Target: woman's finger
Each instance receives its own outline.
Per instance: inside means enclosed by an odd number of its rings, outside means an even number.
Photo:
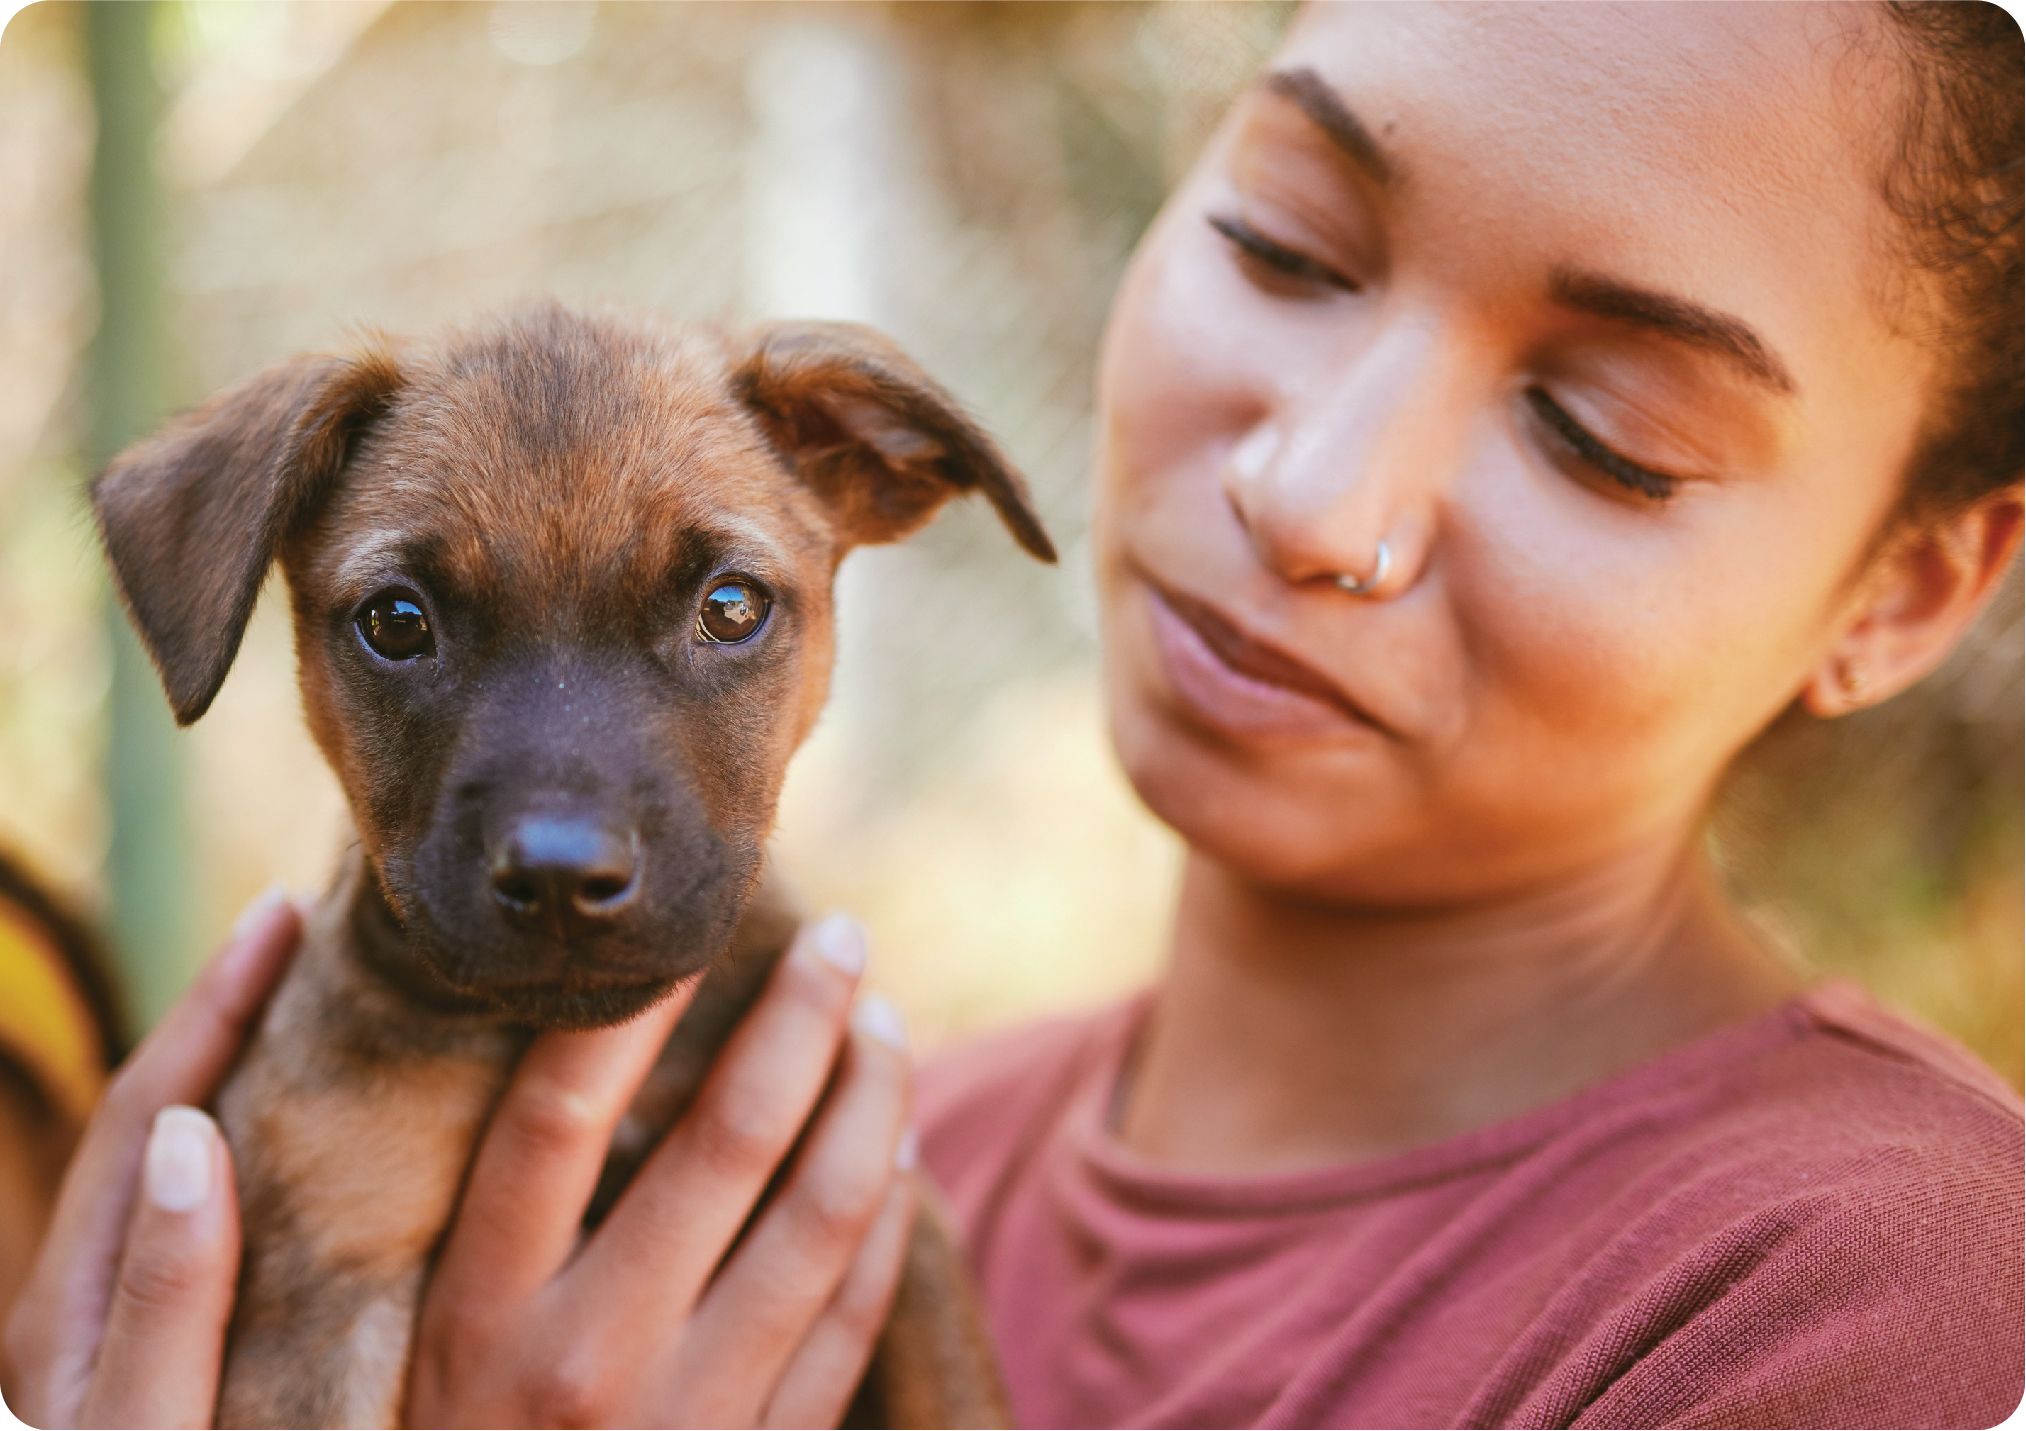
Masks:
[[[742,1370],[737,1380],[749,1399],[715,1408],[721,1420],[743,1424],[758,1413],[784,1369],[842,1283],[896,1177],[896,1151],[906,1121],[909,1073],[900,1016],[886,1000],[871,995],[860,1004],[839,1072],[781,1187],[706,1290],[676,1359],[675,1379],[687,1386],[703,1386],[705,1369],[735,1364]]]
[[[89,1392],[78,1418],[83,1425],[114,1427],[203,1427],[212,1425],[220,1371],[239,1262],[240,1237],[231,1161],[224,1141],[210,1117],[193,1107],[171,1106],[156,1115],[143,1158],[141,1189],[129,1226]]]
[[[912,1177],[904,1171],[890,1186],[880,1211],[869,1229],[845,1278],[794,1354],[760,1420],[765,1427],[838,1427],[866,1371],[899,1285],[915,1211]]]
[[[226,943],[189,990],[139,1046],[110,1086],[70,1163],[38,1260],[7,1324],[7,1359],[18,1372],[14,1388],[43,1424],[73,1422],[85,1393],[110,1301],[114,1275],[133,1204],[144,1144],[154,1115],[169,1104],[206,1102],[243,1045],[253,1020],[283,971],[301,933],[301,915],[283,895],[274,891],[249,907]]]
[[[570,1255],[618,1123],[694,994],[694,981],[640,1017],[613,1029],[547,1032],[531,1044],[487,1126],[428,1295],[435,1315],[463,1317],[471,1307],[517,1305],[551,1278]]]
[[[621,1329],[666,1328],[686,1316],[814,1108],[832,1069],[865,955],[864,936],[854,921],[840,915],[804,927],[721,1052],[692,1105],[649,1158],[563,1279],[573,1308],[567,1323]]]

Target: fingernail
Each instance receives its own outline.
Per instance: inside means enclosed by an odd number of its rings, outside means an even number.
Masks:
[[[288,897],[286,887],[278,882],[271,885],[252,901],[238,917],[231,931],[230,938],[235,941],[243,940],[271,915]]]
[[[165,1212],[186,1213],[200,1206],[210,1196],[214,1161],[212,1144],[217,1132],[209,1117],[195,1108],[173,1105],[162,1109],[153,1121],[144,1157],[144,1184],[148,1201]]]
[[[894,1161],[895,1168],[905,1171],[913,1168],[917,1162],[919,1149],[917,1132],[912,1128],[904,1130],[897,1144]]]
[[[904,1048],[907,1042],[904,1020],[898,1008],[888,999],[876,993],[869,993],[860,999],[853,1013],[853,1023],[863,1032],[895,1048]]]
[[[816,954],[825,962],[845,975],[854,977],[862,972],[867,962],[867,945],[864,933],[856,921],[843,913],[833,913],[822,920],[810,931],[809,940]]]

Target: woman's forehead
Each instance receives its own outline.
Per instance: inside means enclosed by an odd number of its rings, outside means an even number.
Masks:
[[[1894,339],[1883,301],[1893,246],[1878,190],[1897,78],[1862,14],[1833,5],[1600,4],[1308,6],[1268,68],[1274,74],[1308,71],[1334,92],[1394,175],[1387,203],[1413,224],[1419,262],[1448,262],[1457,283],[1521,283],[1575,265],[1744,316],[1801,379]]]
[[[1411,178],[1416,152],[1427,151],[1423,165],[1507,173],[1553,192],[1588,195],[1624,211],[1690,193],[1719,196],[1732,206],[1801,211],[1832,198],[1839,214],[1865,206],[1883,162],[1895,71],[1865,39],[1870,27],[1840,6],[1664,4],[1314,6],[1304,13],[1274,63],[1309,65],[1343,94]]]
[[[1371,76],[1405,64],[1477,88],[1485,103],[1503,106],[1516,95],[1530,95],[1544,116],[1563,121],[1597,117],[1596,105],[1624,119],[1652,111],[1695,127],[1684,141],[1698,143],[1715,131],[1706,122],[1728,113],[1747,126],[1798,105],[1801,118],[1834,128],[1848,119],[1825,108],[1825,86],[1842,92],[1850,83],[1889,83],[1895,75],[1878,17],[1859,5],[1816,0],[1771,5],[1710,3],[1706,0],[1602,0],[1574,5],[1556,0],[1490,0],[1486,3],[1395,5],[1312,5],[1304,8],[1289,30],[1282,47],[1332,54],[1343,69]]]

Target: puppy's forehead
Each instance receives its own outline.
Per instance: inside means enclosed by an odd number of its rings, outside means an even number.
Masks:
[[[658,584],[684,565],[728,558],[773,569],[754,573],[784,580],[826,556],[830,540],[818,503],[780,465],[753,420],[732,394],[723,345],[708,333],[651,328],[553,311],[461,338],[412,365],[410,383],[361,450],[358,476],[340,497],[340,524],[348,540],[338,579],[372,580],[372,569],[424,548],[438,577],[471,593],[555,600]]]

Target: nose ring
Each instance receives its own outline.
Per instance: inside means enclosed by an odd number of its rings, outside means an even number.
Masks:
[[[1387,542],[1381,539],[1376,546],[1373,568],[1369,575],[1361,578],[1339,573],[1334,578],[1335,584],[1346,593],[1353,595],[1367,595],[1383,584],[1389,569],[1390,555]]]

